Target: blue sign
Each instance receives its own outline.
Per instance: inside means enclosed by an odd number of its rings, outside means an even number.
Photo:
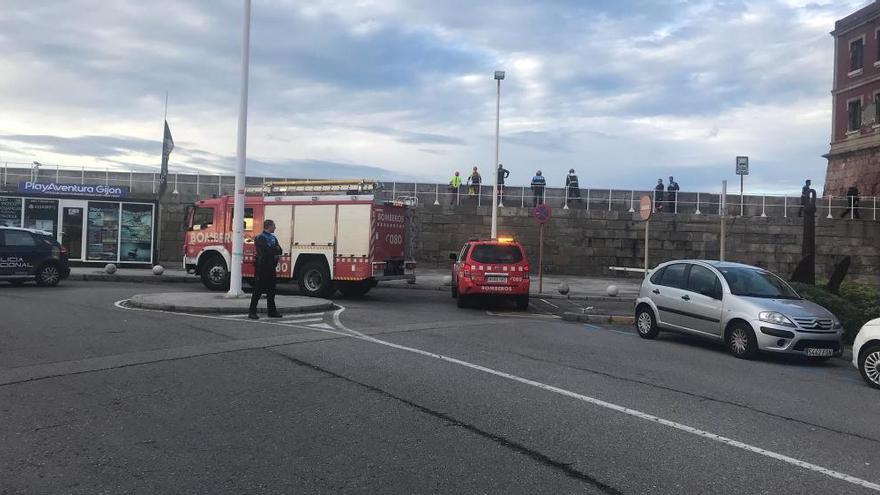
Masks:
[[[111,198],[123,198],[129,193],[129,188],[125,186],[95,185],[71,184],[48,183],[28,181],[21,181],[18,188],[19,192],[23,193],[50,196],[77,196]]]

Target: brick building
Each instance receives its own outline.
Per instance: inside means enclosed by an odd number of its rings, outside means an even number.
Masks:
[[[832,98],[833,104],[831,146],[827,155],[828,163],[825,185],[825,194],[839,196],[844,195],[849,186],[857,185],[863,196],[880,195],[880,0],[878,0],[844,18],[837,21],[833,32],[835,51]]]

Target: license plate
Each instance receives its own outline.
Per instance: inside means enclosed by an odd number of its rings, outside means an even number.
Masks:
[[[487,283],[506,283],[507,281],[507,277],[501,276],[487,276],[486,279]]]
[[[826,348],[806,348],[806,356],[827,357],[833,355],[833,350]]]

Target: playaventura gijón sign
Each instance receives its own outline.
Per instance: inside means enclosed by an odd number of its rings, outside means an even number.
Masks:
[[[124,198],[128,193],[128,187],[122,186],[98,185],[68,184],[36,182],[30,181],[21,181],[18,188],[19,192],[23,193],[53,196],[80,196],[114,198]]]

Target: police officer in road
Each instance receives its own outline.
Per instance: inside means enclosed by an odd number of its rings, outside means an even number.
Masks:
[[[283,316],[277,311],[275,302],[276,280],[276,267],[283,250],[274,234],[276,227],[273,220],[268,219],[263,222],[264,229],[254,240],[255,247],[254,268],[254,288],[251,300],[248,318],[253,319],[258,319],[257,310],[257,305],[262,294],[266,294],[267,301],[268,317],[279,318]]]

